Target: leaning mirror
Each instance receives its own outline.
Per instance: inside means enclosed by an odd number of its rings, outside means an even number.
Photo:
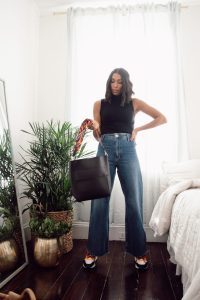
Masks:
[[[15,181],[15,171],[13,161],[12,148],[7,109],[5,87],[5,82],[0,79],[0,288],[4,285],[27,265],[28,261],[24,233],[22,229],[22,222],[21,213],[19,209]]]

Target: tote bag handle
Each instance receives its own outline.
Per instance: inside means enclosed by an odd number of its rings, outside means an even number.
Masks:
[[[73,151],[73,156],[75,156],[78,152],[79,151],[83,141],[83,139],[85,135],[87,129],[92,127],[93,125],[93,120],[87,118],[87,119],[84,120],[81,125],[78,132],[75,144]],[[105,155],[107,155],[107,153],[101,141],[101,139],[99,139],[99,142],[102,146],[104,150]]]
[[[73,156],[75,156],[78,152],[79,151],[85,135],[87,129],[91,127],[92,127],[93,123],[94,122],[90,119],[85,119],[82,123],[79,129],[76,140],[75,145],[73,151]]]

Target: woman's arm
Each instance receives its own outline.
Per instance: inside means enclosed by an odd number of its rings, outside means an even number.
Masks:
[[[153,120],[145,124],[134,129],[132,133],[132,138],[130,139],[134,140],[135,139],[138,132],[144,130],[156,127],[157,126],[161,125],[167,122],[167,120],[165,116],[159,111],[153,107],[149,105],[143,101],[138,99],[133,99],[133,105],[135,114],[136,114],[140,111],[152,117],[153,119]]]
[[[96,139],[99,140],[101,134],[100,129],[100,115],[101,101],[97,101],[94,103],[93,112],[93,119],[94,117],[93,124],[93,134]]]

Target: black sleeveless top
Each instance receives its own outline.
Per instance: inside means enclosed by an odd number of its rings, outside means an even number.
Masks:
[[[101,100],[100,119],[101,117],[101,134],[114,133],[132,133],[134,124],[134,111],[132,101],[128,102],[130,103],[125,103],[124,106],[121,106],[121,96],[116,96],[112,95],[111,102],[105,101],[105,99]]]

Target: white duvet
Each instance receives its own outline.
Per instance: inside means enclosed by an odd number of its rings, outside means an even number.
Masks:
[[[168,250],[170,254],[171,261],[177,264],[177,274],[181,274],[182,278],[184,293],[182,300],[200,300],[200,179],[196,179],[192,180],[186,180],[171,186],[164,192],[160,196],[156,204],[151,217],[149,225],[153,230],[155,234],[160,236],[169,231],[168,244]]]

